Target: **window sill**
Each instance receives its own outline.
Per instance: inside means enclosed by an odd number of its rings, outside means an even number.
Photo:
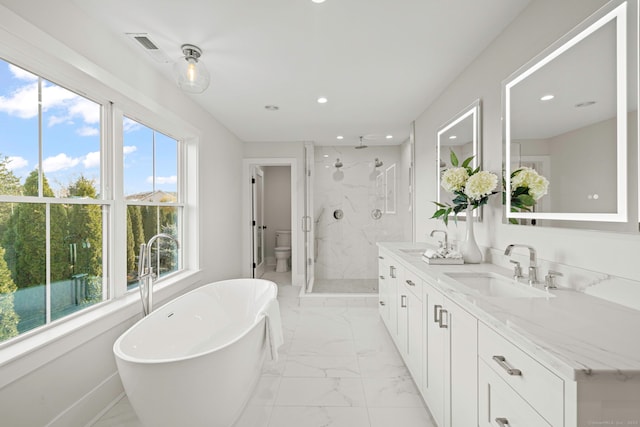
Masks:
[[[41,327],[0,345],[0,388],[1,388],[54,359],[80,346],[86,342],[126,322],[132,324],[141,317],[141,306],[139,293],[136,289],[114,300],[106,301],[79,313],[57,321],[49,325]],[[167,278],[154,287],[154,296],[159,305],[199,285],[200,272],[191,270],[182,272]]]

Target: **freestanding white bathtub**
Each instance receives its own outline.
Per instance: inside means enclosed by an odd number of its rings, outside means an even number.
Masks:
[[[277,296],[277,287],[273,282],[257,279],[235,279],[208,284],[175,299],[138,322],[117,339],[113,348],[120,376],[130,403],[144,426],[153,427],[199,426],[214,427],[230,427],[240,415],[257,382],[266,353],[266,319],[261,313]]]

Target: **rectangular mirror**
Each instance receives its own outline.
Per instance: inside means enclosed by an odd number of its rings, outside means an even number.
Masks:
[[[629,224],[629,184],[636,188],[632,199],[637,200],[637,183],[629,179],[629,143],[637,141],[637,77],[637,44],[628,31],[627,1],[610,3],[521,68],[503,83],[505,178],[505,219],[513,223],[571,227],[574,221],[589,223],[582,227],[637,232],[637,212],[633,217],[633,224]],[[637,163],[634,155],[631,170],[637,172]],[[599,226],[599,222],[624,223]]]
[[[441,185],[441,176],[443,171],[447,168],[451,166],[450,155],[452,150],[461,163],[464,159],[474,156],[470,166],[474,169],[481,166],[481,133],[480,129],[481,119],[481,104],[479,98],[438,129],[436,138],[437,170],[436,184],[437,186],[437,203],[452,204],[454,194],[446,191]],[[474,216],[479,217],[482,209],[474,209]],[[457,217],[462,217],[466,216],[466,212],[460,212]]]

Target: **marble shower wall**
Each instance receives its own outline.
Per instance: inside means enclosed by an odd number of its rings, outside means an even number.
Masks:
[[[377,279],[377,251],[376,242],[410,240],[411,236],[404,236],[404,221],[409,221],[408,189],[403,186],[402,174],[408,175],[408,166],[401,164],[401,146],[371,146],[367,148],[316,146],[314,158],[314,212],[316,248],[315,279]],[[386,213],[384,178],[388,167],[395,165],[395,192],[396,197],[395,213]],[[381,219],[374,219],[371,212],[378,208],[382,213]],[[337,210],[342,210],[344,216],[340,219],[336,219],[333,214]],[[344,166],[339,169],[333,167],[338,157]],[[384,163],[381,167],[375,168],[374,164],[376,157]]]

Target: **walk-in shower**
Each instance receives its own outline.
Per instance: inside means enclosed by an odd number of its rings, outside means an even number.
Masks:
[[[412,239],[409,186],[411,151],[408,142],[402,145],[388,146],[368,146],[368,150],[354,150],[352,146],[315,146],[307,163],[312,169],[312,184],[309,189],[310,215],[313,226],[311,241],[313,255],[311,261],[307,260],[313,279],[310,288],[312,293],[377,293],[377,241],[406,241]]]

